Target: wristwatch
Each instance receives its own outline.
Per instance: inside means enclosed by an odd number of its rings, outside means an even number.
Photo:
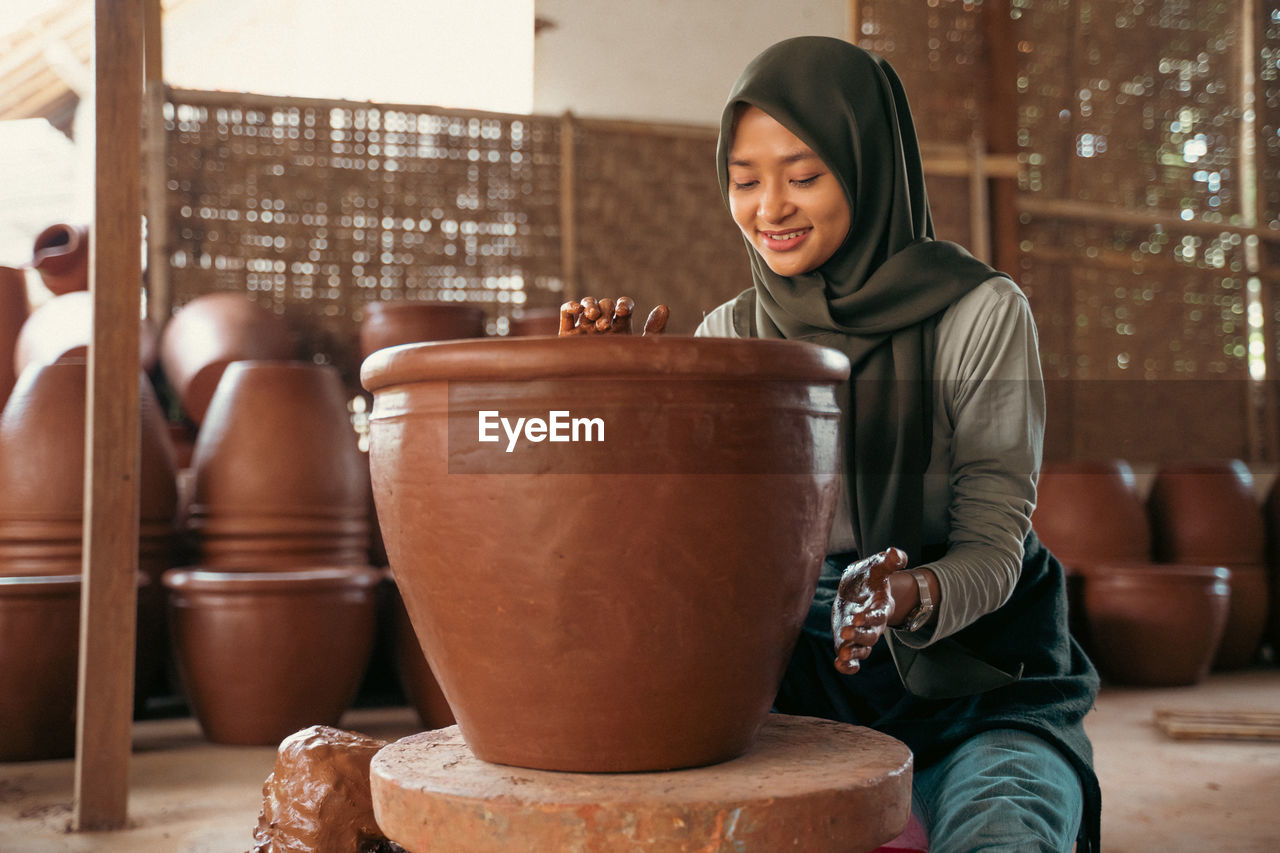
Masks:
[[[915,580],[919,590],[919,604],[909,612],[899,629],[911,632],[918,630],[924,626],[932,616],[935,608],[934,603],[925,574],[918,570],[906,570]]]

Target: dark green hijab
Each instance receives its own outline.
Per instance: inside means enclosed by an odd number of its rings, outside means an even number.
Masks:
[[[739,332],[758,337],[809,341],[842,350],[852,363],[846,460],[853,527],[864,556],[897,545],[918,563],[921,549],[921,543],[923,479],[931,447],[934,331],[941,311],[996,272],[955,244],[934,240],[920,154],[904,91],[896,74],[883,59],[835,37],[798,37],[773,45],[749,64],[733,88],[722,116],[717,158],[721,194],[729,204],[728,162],[736,113],[741,104],[755,105],[786,127],[821,157],[842,185],[851,207],[851,230],[833,256],[816,270],[796,276],[777,276],[747,239],[755,287],[739,296],[732,309]]]

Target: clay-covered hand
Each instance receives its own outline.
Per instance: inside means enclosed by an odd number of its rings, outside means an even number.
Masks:
[[[615,300],[605,298],[598,300],[592,296],[570,301],[561,305],[559,336],[606,334],[632,334],[632,318],[635,304],[632,298],[623,296]],[[644,335],[661,333],[665,328],[670,312],[666,305],[657,305],[648,317],[642,330]]]
[[[907,556],[900,548],[891,548],[851,564],[843,572],[832,611],[832,633],[835,643],[836,657],[834,663],[837,670],[846,674],[854,674],[886,629],[894,606],[889,577],[894,572],[907,567]]]

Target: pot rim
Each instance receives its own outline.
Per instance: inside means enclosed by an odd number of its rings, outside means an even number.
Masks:
[[[1114,580],[1148,580],[1154,578],[1169,582],[1229,581],[1232,576],[1231,568],[1215,564],[1130,562],[1122,561],[1106,561],[1079,567],[1079,571],[1091,582]]]
[[[222,570],[206,566],[192,566],[170,569],[163,574],[162,582],[166,589],[178,593],[260,593],[278,591],[314,591],[328,589],[373,588],[381,582],[386,570],[367,565],[317,565],[311,567],[270,571],[244,571]]]
[[[410,382],[450,380],[485,381],[521,381],[556,378],[662,378],[833,381],[847,380],[850,370],[848,357],[834,349],[807,342],[780,340],[709,338],[667,335],[643,336],[606,335],[597,337],[579,336],[563,339],[551,336],[482,338],[407,344],[377,350],[364,361],[359,375],[364,388],[371,392]]]

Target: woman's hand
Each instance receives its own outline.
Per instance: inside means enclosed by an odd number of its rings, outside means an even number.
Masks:
[[[889,576],[907,566],[907,555],[899,548],[892,548],[851,564],[845,570],[839,584],[832,612],[832,634],[835,641],[836,657],[834,663],[837,670],[845,674],[854,674],[887,627],[894,605]]]
[[[608,298],[596,300],[593,296],[564,303],[561,307],[559,336],[567,336],[587,334],[632,334],[632,316],[635,304],[633,298],[622,296],[615,301]],[[665,328],[670,312],[666,305],[657,305],[650,314],[645,323],[643,330],[644,335],[661,333]]]

